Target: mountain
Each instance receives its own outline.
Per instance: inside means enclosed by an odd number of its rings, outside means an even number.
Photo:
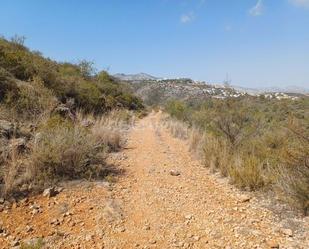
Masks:
[[[146,104],[151,105],[161,104],[167,101],[172,99],[176,99],[188,101],[192,102],[197,101],[201,101],[210,98],[214,98],[223,99],[229,97],[239,97],[245,95],[245,93],[237,91],[232,88],[219,85],[210,85],[203,82],[197,81],[187,78],[180,78],[176,79],[158,79],[154,80],[130,81],[125,81],[128,85],[136,95],[143,99]]]
[[[237,86],[233,86],[233,88],[239,90],[239,91],[243,91],[249,94],[256,95],[266,93],[275,93],[277,92],[295,94],[305,94],[303,95],[309,94],[309,88],[296,86],[279,87],[275,87],[257,88],[249,88]]]
[[[118,79],[122,81],[137,81],[152,80],[156,80],[160,78],[158,78],[153,76],[145,73],[133,74],[129,74],[117,73],[119,74],[114,74],[113,76]]]

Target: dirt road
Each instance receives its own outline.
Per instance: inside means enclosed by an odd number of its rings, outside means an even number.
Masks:
[[[131,134],[129,138],[128,148],[126,152],[127,158],[122,164],[127,169],[127,177],[123,177],[114,191],[114,198],[123,200],[124,216],[122,226],[125,231],[118,233],[109,234],[111,245],[120,248],[220,248],[272,248],[294,246],[289,229],[279,229],[277,225],[272,223],[273,218],[270,212],[264,209],[260,209],[248,200],[247,196],[239,195],[237,191],[224,182],[220,184],[198,161],[194,160],[185,143],[172,137],[160,124],[160,114],[153,114],[141,121]]]
[[[47,200],[42,197],[29,200],[40,206],[42,212],[33,217],[22,204],[8,213],[0,215],[6,225],[10,223],[15,215],[18,226],[25,227],[28,223],[33,229],[32,233],[23,231],[18,233],[12,228],[12,233],[15,237],[30,238],[41,236],[45,237],[46,244],[51,248],[105,248],[112,249],[153,248],[165,249],[172,248],[196,248],[200,249],[209,248],[307,248],[305,238],[299,238],[290,227],[280,227],[274,220],[273,214],[268,210],[259,206],[256,199],[240,193],[225,181],[213,175],[196,160],[192,157],[185,142],[172,137],[166,130],[159,125],[160,114],[153,113],[139,122],[130,132],[127,145],[124,151],[111,157],[110,162],[115,164],[122,170],[123,174],[118,176],[116,182],[110,186],[104,183],[78,183],[64,191],[54,198]],[[60,204],[66,204],[69,218],[65,215],[58,225],[50,224],[51,219],[59,217],[57,211]]]

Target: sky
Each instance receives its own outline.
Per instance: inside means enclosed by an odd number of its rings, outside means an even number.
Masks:
[[[39,50],[45,56],[58,61],[78,62],[83,59],[93,61],[98,70],[107,70],[111,73],[136,73],[143,72],[162,77],[186,77],[213,83],[223,82],[227,74],[233,85],[248,87],[296,86],[309,88],[309,0],[86,0],[0,0],[0,34],[7,38],[17,35],[26,36],[25,44],[32,50]]]

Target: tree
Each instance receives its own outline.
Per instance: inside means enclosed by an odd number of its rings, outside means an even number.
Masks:
[[[96,70],[94,66],[94,62],[93,61],[81,60],[78,64],[79,68],[81,73],[84,78],[89,78],[95,74],[96,72]]]

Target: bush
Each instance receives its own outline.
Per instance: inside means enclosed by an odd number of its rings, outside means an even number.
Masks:
[[[123,135],[126,130],[133,120],[132,113],[124,110],[143,110],[144,106],[139,98],[133,96],[129,90],[104,71],[97,74],[92,62],[82,61],[78,64],[66,63],[58,63],[42,56],[39,52],[31,51],[24,46],[24,37],[16,37],[10,41],[0,37],[0,119],[14,123],[14,137],[24,139],[26,150],[22,153],[16,153],[9,148],[11,137],[0,137],[0,185],[2,194],[9,195],[18,195],[25,189],[23,185],[40,189],[45,185],[65,179],[88,178],[105,176],[106,172],[105,160],[106,152],[119,150],[123,143]],[[93,120],[94,126],[89,126],[83,120],[85,116]],[[63,112],[68,113],[67,117],[60,116]],[[75,117],[75,112],[79,112],[79,117]]]
[[[228,164],[229,166],[229,174],[233,183],[237,186],[244,189],[251,190],[255,190],[259,189],[265,185],[265,181],[264,181],[262,164],[259,159],[253,156],[249,156],[244,158],[238,157],[236,155],[236,157],[232,163]]]
[[[57,101],[52,92],[44,86],[40,78],[34,78],[32,82],[22,84],[18,87],[18,91],[15,95],[9,94],[8,95],[5,102],[7,105],[22,117],[26,119],[36,119],[49,113],[56,105]]]
[[[5,196],[6,196],[17,191],[17,187],[22,183],[25,181],[27,181],[27,177],[25,173],[21,170],[25,167],[25,163],[22,158],[17,151],[18,150],[12,150],[9,157],[5,160],[0,169],[0,183],[2,180],[3,184],[3,189],[0,189],[0,195]]]
[[[98,88],[94,83],[85,81],[81,81],[77,86],[76,93],[77,93],[75,97],[77,107],[87,113],[88,113],[92,112],[97,114],[99,113],[103,113],[105,110],[105,105],[104,100],[101,93]]]
[[[188,127],[186,124],[175,119],[167,119],[165,122],[165,124],[166,126],[174,137],[182,139],[187,139],[188,137],[189,128]]]
[[[247,96],[239,98],[219,100],[211,99],[199,104],[186,103],[177,101],[172,101],[168,103],[165,109],[171,116],[185,122],[185,127],[194,127],[200,131],[200,137],[205,137],[202,148],[203,152],[202,157],[205,165],[215,171],[220,171],[223,176],[228,176],[234,184],[241,188],[253,191],[267,187],[279,194],[287,201],[300,208],[308,215],[309,203],[309,129],[308,96],[297,100],[275,100]],[[185,132],[191,134],[191,150],[201,150],[201,146],[197,146],[199,136],[193,130]],[[178,128],[177,134],[181,134]],[[174,128],[171,133],[175,133]]]
[[[3,68],[0,67],[0,104],[2,101],[3,103],[7,96],[7,95],[14,96],[16,96],[18,89],[17,85],[13,78],[14,77]]]
[[[191,152],[197,153],[198,156],[202,155],[201,154],[202,149],[205,143],[205,137],[202,131],[196,128],[192,128],[189,132],[189,148]]]
[[[1,39],[0,42],[0,67],[4,68],[5,69],[17,78],[21,80],[27,80],[34,76],[36,72],[35,67],[33,63],[31,54],[29,52],[24,46],[16,46],[13,42],[13,45],[6,41]]]
[[[185,103],[181,101],[176,100],[172,100],[167,103],[165,109],[171,116],[177,118],[175,119],[184,120],[182,121],[187,120],[187,109]]]
[[[96,120],[95,121],[93,126],[91,129],[93,135],[97,143],[105,145],[110,151],[118,151],[122,146],[124,142],[123,140],[124,134],[128,127],[133,125],[134,121],[132,113],[125,111],[114,111]]]
[[[105,146],[102,144],[97,144],[93,135],[84,128],[74,124],[70,125],[58,125],[52,128],[46,128],[42,130],[35,144],[32,152],[30,156],[30,159],[32,163],[31,170],[31,174],[36,179],[38,186],[45,182],[51,182],[66,179],[74,179],[82,177],[89,177],[93,174],[91,165],[100,164],[104,165],[103,159]]]
[[[42,238],[40,238],[38,239],[28,243],[21,243],[20,248],[21,249],[40,249],[44,247],[44,242]]]
[[[288,146],[284,147],[281,156],[281,162],[279,166],[279,176],[277,182],[279,189],[283,192],[286,199],[295,206],[303,210],[304,214],[309,215],[309,138],[309,132],[308,128],[301,122],[293,120],[289,125],[289,141],[290,139]]]
[[[227,143],[227,142],[221,139],[217,138],[214,137],[210,135],[206,135],[205,143],[203,148],[204,156],[204,161],[205,165],[211,169],[213,171],[215,171],[219,170],[223,176],[227,176],[228,172],[228,168],[230,164],[231,155],[230,148]]]
[[[53,92],[61,102],[65,103],[68,98],[74,98],[77,107],[86,113],[92,113],[99,115],[118,107],[134,110],[144,109],[140,99],[136,97],[127,89],[123,85],[116,81],[104,71],[97,74],[92,62],[82,60],[79,64],[63,63],[58,63],[42,56],[40,53],[31,51],[24,46],[17,37],[12,43],[0,37],[0,82],[2,82],[3,71],[5,74],[5,85],[0,86],[0,102],[8,92],[11,92],[12,83],[8,81],[10,75],[16,83],[19,80],[26,82],[35,78],[40,78],[44,86]],[[17,96],[11,96],[11,99],[20,98]]]

